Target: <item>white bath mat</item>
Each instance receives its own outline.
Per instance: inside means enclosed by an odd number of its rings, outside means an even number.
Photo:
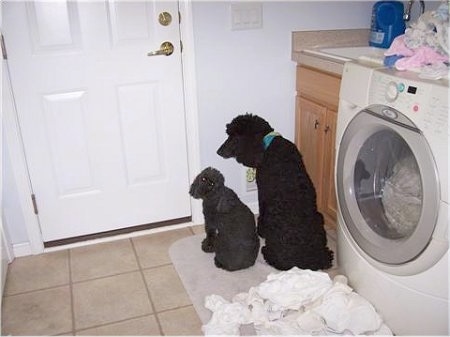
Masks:
[[[205,297],[212,294],[216,294],[226,298],[231,298],[238,293],[247,291],[251,287],[258,285],[266,279],[267,275],[278,271],[266,263],[260,253],[256,261],[255,265],[249,268],[232,272],[227,271],[217,268],[214,264],[214,253],[206,253],[201,250],[201,242],[205,238],[205,234],[198,235],[184,238],[176,242],[170,247],[169,252],[170,257],[197,312],[204,325],[211,319],[211,312],[203,306]]]

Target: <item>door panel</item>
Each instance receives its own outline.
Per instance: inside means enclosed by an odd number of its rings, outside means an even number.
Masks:
[[[76,4],[72,2],[59,1],[54,3],[50,2],[27,2],[26,7],[29,27],[28,32],[31,39],[32,49],[35,53],[47,53],[65,50],[64,51],[80,49],[80,32],[78,12]],[[5,16],[8,10],[5,9]]]
[[[158,87],[152,84],[132,84],[128,85],[123,85],[118,87],[118,94],[122,147],[122,151],[125,161],[128,184],[131,185],[142,183],[150,183],[156,179],[161,179],[166,171],[164,164],[165,160],[162,154],[161,142],[165,136],[159,132],[162,128],[155,112],[159,110],[158,103]],[[136,108],[133,107],[136,101],[142,104]]]
[[[44,117],[43,121],[46,132],[46,142],[50,145],[50,149],[54,179],[58,186],[59,196],[63,197],[82,192],[91,192],[99,189],[93,185],[93,174],[89,156],[88,145],[88,141],[84,126],[86,122],[83,110],[83,102],[86,92],[80,91],[67,93],[46,95],[42,96]]]
[[[11,77],[32,185],[37,200],[40,222],[44,241],[48,241],[191,216],[190,206],[185,123],[180,50],[176,46],[173,55],[148,57],[147,52],[158,49],[162,41],[170,41],[178,47],[180,38],[178,20],[173,20],[169,26],[161,26],[157,21],[160,11],[168,11],[174,18],[178,13],[178,2],[128,1],[84,2],[37,2],[5,2],[3,13],[4,34],[8,52]]]
[[[128,3],[115,1],[117,2],[108,2],[109,26],[111,31],[112,43],[116,47],[139,44],[139,41],[151,39],[151,32],[155,30],[151,26],[155,12],[154,3],[141,1],[143,2]]]

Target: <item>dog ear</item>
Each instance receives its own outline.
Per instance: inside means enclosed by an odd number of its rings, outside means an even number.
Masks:
[[[230,158],[236,155],[236,151],[238,144],[238,138],[235,136],[229,136],[225,142],[221,145],[217,151],[217,154],[224,158]]]

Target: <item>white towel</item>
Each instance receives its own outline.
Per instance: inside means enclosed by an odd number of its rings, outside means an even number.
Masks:
[[[250,288],[249,292],[237,294],[230,303],[221,297],[216,295],[206,296],[204,305],[213,312],[212,319],[201,328],[206,335],[239,335],[239,325],[253,323],[258,335],[309,335],[352,334],[392,334],[388,327],[384,325],[379,315],[370,303],[351,289],[346,283],[346,278],[341,275],[336,276],[333,283],[327,273],[304,270],[295,267],[288,271],[270,274],[265,281],[258,286]]]

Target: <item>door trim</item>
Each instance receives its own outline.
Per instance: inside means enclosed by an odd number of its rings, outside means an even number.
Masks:
[[[193,25],[192,4],[193,0],[187,0],[185,1],[179,1],[179,9],[181,17],[180,30],[181,39],[183,42],[182,65],[185,109],[186,123],[187,144],[189,175],[190,181],[193,181],[201,169],[200,153],[199,122],[198,112],[197,89],[196,71],[195,62],[194,33]],[[191,210],[192,222],[195,224],[203,224],[204,220],[201,201],[196,199],[190,198],[191,202]]]
[[[22,211],[28,238],[28,243],[19,243],[13,246],[14,255],[17,257],[26,255],[42,253],[44,247],[38,218],[35,214],[31,197],[32,193],[32,189],[23,145],[14,100],[14,95],[11,88],[9,73],[7,62],[3,59],[2,72],[2,82],[4,90],[2,99],[3,113],[3,122],[5,137],[9,152],[14,180],[17,190],[19,202],[19,206]]]
[[[10,111],[4,111],[4,130],[11,156],[11,163],[14,174],[15,182],[17,186],[20,206],[23,212],[28,238],[28,242],[18,244],[18,249],[13,245],[15,257],[36,254],[44,252],[44,246],[38,217],[34,213],[31,197],[32,191],[26,160],[15,108],[14,103],[12,98],[11,107]],[[189,179],[192,181],[200,170],[200,159],[198,121],[198,108],[196,86],[196,79],[194,45],[192,6],[192,0],[179,1],[179,9],[182,19],[180,25],[181,38],[183,42],[184,52],[182,56],[183,85],[185,97],[185,112],[187,135],[187,148],[189,173]],[[201,205],[198,201],[191,198],[191,215],[193,224],[199,224],[203,223],[203,218]],[[12,97],[15,93],[11,93]],[[24,249],[24,244],[27,245]]]

